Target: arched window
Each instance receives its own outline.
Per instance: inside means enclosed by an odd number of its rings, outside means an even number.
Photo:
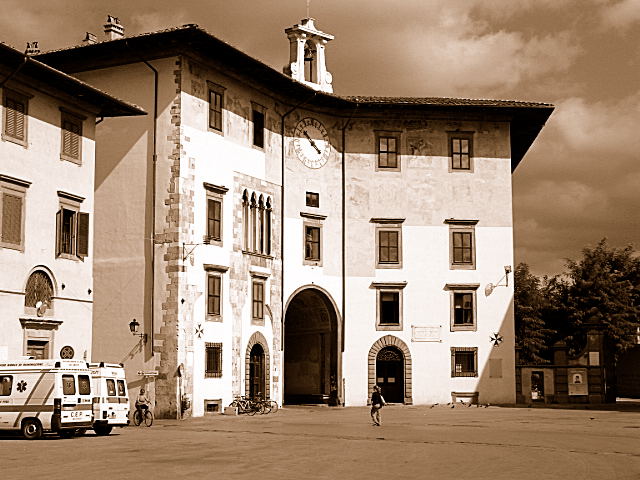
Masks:
[[[313,42],[307,41],[304,48],[304,62],[305,68],[304,77],[305,81],[312,82],[316,82],[317,72],[316,73],[317,63],[317,53],[316,48]]]
[[[250,218],[250,227],[251,232],[250,237],[251,235],[250,242],[250,250],[255,252],[257,248],[257,243],[256,241],[257,237],[256,233],[257,225],[257,207],[256,196],[253,192],[251,196],[250,213],[251,213]]]
[[[257,231],[258,235],[258,244],[257,246],[258,252],[264,254],[265,252],[265,243],[264,239],[265,233],[265,212],[264,199],[263,195],[260,195],[258,203],[258,227]]]
[[[49,276],[43,270],[37,270],[31,274],[27,282],[25,290],[25,307],[36,308],[38,302],[42,302],[42,305],[46,305],[45,309],[52,307],[53,288],[53,284]]]
[[[265,195],[258,192],[252,192],[245,190],[242,197],[243,205],[243,251],[264,255],[270,255],[272,247],[272,235],[271,231],[273,219],[272,218],[272,204],[271,197]]]
[[[271,198],[267,197],[265,213],[265,254],[270,256],[271,252],[271,237],[272,219],[272,215]]]
[[[243,232],[243,243],[242,248],[247,251],[250,249],[249,236],[249,199],[247,190],[244,190],[242,197],[242,210]]]

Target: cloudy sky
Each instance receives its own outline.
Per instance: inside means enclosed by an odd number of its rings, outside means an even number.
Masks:
[[[311,0],[310,10],[319,28],[337,37],[327,48],[328,65],[333,74],[336,93],[345,95],[440,96],[528,100],[554,103],[557,109],[514,175],[514,202],[516,261],[528,262],[535,274],[556,274],[564,268],[564,258],[578,258],[581,248],[607,237],[612,245],[621,246],[631,243],[640,251],[640,0]],[[79,43],[87,30],[101,35],[107,13],[119,17],[128,35],[194,22],[218,37],[279,70],[288,60],[288,43],[282,30],[306,16],[306,0],[103,0],[99,2],[84,0],[2,0],[4,14],[0,18],[0,40],[22,50],[27,41],[38,40],[43,51]]]

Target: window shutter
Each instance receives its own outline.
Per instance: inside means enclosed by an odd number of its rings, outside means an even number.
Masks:
[[[63,154],[75,159],[79,159],[80,149],[80,129],[78,125],[66,119],[63,123]]]
[[[77,226],[78,230],[77,235],[77,252],[78,256],[83,258],[88,256],[89,244],[89,213],[78,213],[78,221]]]
[[[60,255],[62,251],[62,207],[56,214],[56,256]]]
[[[8,97],[6,100],[6,120],[5,133],[9,136],[20,140],[24,140],[25,106],[24,104]]]
[[[3,193],[2,204],[2,241],[9,244],[20,245],[22,238],[22,209],[23,199],[19,196],[8,193]]]

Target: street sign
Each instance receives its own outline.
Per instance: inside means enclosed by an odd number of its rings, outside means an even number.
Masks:
[[[137,374],[143,376],[158,376],[160,372],[156,371],[138,371]]]

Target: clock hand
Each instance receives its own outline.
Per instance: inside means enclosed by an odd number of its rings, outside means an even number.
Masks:
[[[312,138],[311,138],[306,130],[303,130],[303,132],[306,137],[309,141],[310,143],[317,152],[319,154],[321,154],[322,153]]]

